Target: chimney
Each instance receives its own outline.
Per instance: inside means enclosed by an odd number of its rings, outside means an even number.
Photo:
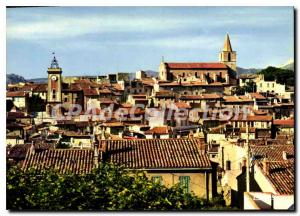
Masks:
[[[32,141],[29,151],[30,154],[34,155],[35,153],[35,149],[34,142]]]
[[[283,160],[287,160],[288,159],[288,155],[286,151],[283,151],[282,154]]]
[[[97,168],[99,164],[99,157],[98,150],[98,146],[96,143],[94,146],[94,152],[93,163],[94,167],[96,167]]]
[[[270,167],[269,162],[267,158],[264,158],[263,161],[263,170],[265,174],[269,175],[270,171]]]

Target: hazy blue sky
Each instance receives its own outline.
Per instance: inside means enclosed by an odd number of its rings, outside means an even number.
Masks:
[[[7,8],[7,73],[15,73],[28,78],[46,77],[46,72],[52,58],[51,54],[54,50],[64,75],[99,75],[116,72],[134,72],[138,70],[158,70],[162,55],[166,61],[175,62],[211,62],[218,61],[218,53],[222,48],[226,32],[230,34],[233,49],[237,52],[238,66],[247,68],[252,67],[264,67],[268,65],[281,65],[293,58],[294,51],[293,12],[293,7],[49,7],[45,8]]]

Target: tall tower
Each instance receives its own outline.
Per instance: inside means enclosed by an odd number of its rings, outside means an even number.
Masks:
[[[59,66],[55,56],[54,56],[50,66],[50,68],[48,68],[48,77],[47,96],[47,113],[50,114],[51,114],[52,108],[57,104],[61,103],[63,101],[61,100],[62,94],[61,95],[62,87],[62,77],[61,79],[62,70]]]
[[[236,67],[236,51],[233,51],[231,46],[230,39],[228,34],[227,32],[226,36],[223,49],[220,53],[219,56],[219,61],[225,64],[231,68],[232,70],[236,72],[237,68]]]

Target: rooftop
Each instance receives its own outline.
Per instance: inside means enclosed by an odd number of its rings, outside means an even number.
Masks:
[[[127,168],[134,169],[187,169],[191,168],[198,169],[210,169],[211,165],[208,156],[204,154],[204,142],[200,139],[142,139],[138,140],[104,140],[100,142],[99,148],[99,152],[105,152],[107,160],[111,162],[123,165]]]

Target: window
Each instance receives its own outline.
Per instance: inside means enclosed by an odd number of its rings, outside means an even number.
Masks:
[[[185,77],[185,73],[182,73],[182,76]]]
[[[275,86],[275,84],[273,82],[272,85],[273,89]]]
[[[195,77],[198,78],[198,72],[195,72]]]
[[[53,88],[52,93],[52,99],[56,99],[56,92]]]
[[[66,96],[64,99],[64,102],[68,102],[68,98]]]
[[[232,161],[228,160],[226,162],[226,170],[231,170],[231,162]]]
[[[160,176],[152,176],[152,181],[155,183],[162,184],[162,177]]]
[[[181,176],[179,177],[180,185],[183,189],[184,191],[184,193],[189,193],[190,191],[190,176]]]

